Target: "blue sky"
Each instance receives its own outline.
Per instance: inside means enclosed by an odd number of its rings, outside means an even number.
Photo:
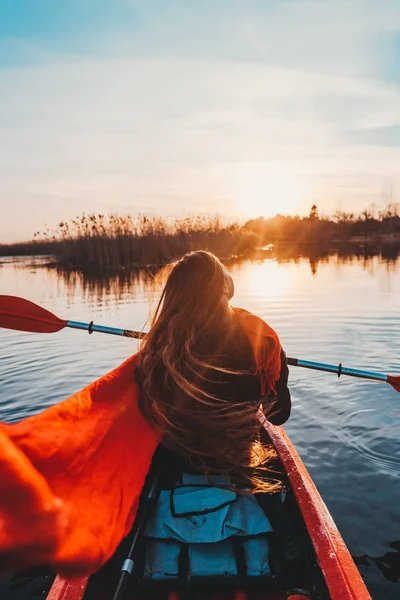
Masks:
[[[287,212],[306,213],[313,201],[327,214],[339,208],[357,211],[372,203],[383,204],[382,190],[387,180],[400,185],[400,3],[396,0],[191,0],[96,0],[18,0],[2,0],[0,7],[0,242],[32,237],[33,232],[86,211],[158,214],[168,217],[199,213],[219,214],[228,219]]]

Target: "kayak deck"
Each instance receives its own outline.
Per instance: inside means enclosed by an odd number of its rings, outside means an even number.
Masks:
[[[178,562],[179,568],[161,578],[147,575],[148,542],[141,531],[133,556],[134,570],[127,587],[124,599],[182,600],[208,598],[215,600],[284,600],[288,598],[320,600],[368,600],[370,596],[330,515],[302,462],[283,430],[266,423],[265,427],[266,435],[273,443],[278,453],[283,471],[287,477],[287,492],[284,498],[279,493],[257,495],[257,502],[271,523],[273,529],[266,534],[268,541],[268,569],[256,575],[249,576],[249,567],[244,557],[242,540],[233,551],[237,569],[232,572],[227,569],[223,570],[223,555],[220,556],[221,573],[196,574],[189,560],[188,544],[180,544]],[[88,580],[84,578],[70,582],[57,577],[47,600],[112,600],[117,587],[122,564],[127,557],[135,528],[149,521],[147,494],[155,471],[162,473],[160,488],[170,490],[171,473],[163,471],[159,454],[155,460],[144,489],[133,531],[120,545],[113,557],[103,568]]]

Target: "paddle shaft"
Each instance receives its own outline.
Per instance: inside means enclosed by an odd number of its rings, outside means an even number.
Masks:
[[[90,335],[92,332],[103,333],[138,339],[142,339],[145,335],[145,333],[141,332],[110,327],[106,326],[96,325],[93,322],[89,323],[85,323],[76,321],[68,320],[65,326],[70,328],[88,331]]]
[[[338,377],[344,375],[383,382],[388,382],[388,375],[382,373],[357,369],[345,367],[340,363],[338,366],[330,364],[316,362],[293,358],[287,358],[288,365],[301,367],[309,369],[338,374]]]
[[[159,489],[160,472],[156,471],[147,496],[146,504],[143,508],[141,514],[136,517],[132,532],[133,533],[132,540],[128,556],[124,561],[121,569],[121,573],[119,581],[113,600],[123,600],[126,587],[130,577],[132,575],[134,568],[134,564],[133,557],[138,541],[144,530],[148,519],[154,510],[156,505]]]
[[[330,364],[316,362],[287,357],[288,365],[301,367],[309,369],[338,374],[339,378],[342,375],[384,382],[388,382],[388,376],[382,373],[357,369],[345,367],[340,364],[338,366]],[[89,333],[97,332],[121,336],[138,339],[142,339],[146,333],[135,331],[115,328],[97,325],[79,322],[73,321],[67,321],[66,326],[71,328],[89,331]]]

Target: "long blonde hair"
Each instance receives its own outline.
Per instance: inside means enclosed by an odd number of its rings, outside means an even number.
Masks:
[[[168,267],[168,277],[152,321],[150,331],[143,340],[139,355],[138,369],[141,374],[141,410],[161,430],[165,446],[183,456],[192,467],[208,474],[219,472],[249,486],[255,491],[270,491],[277,488],[277,482],[258,475],[259,468],[264,469],[275,456],[274,451],[260,442],[260,423],[257,417],[260,398],[235,402],[220,398],[209,391],[216,376],[244,373],[255,375],[254,356],[250,357],[249,367],[243,372],[227,364],[226,350],[232,343],[232,332],[240,333],[235,326],[233,314],[225,294],[226,278],[224,269],[217,257],[207,251],[196,251],[188,254]]]

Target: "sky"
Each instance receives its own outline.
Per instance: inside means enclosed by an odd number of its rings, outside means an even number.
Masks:
[[[385,201],[384,189],[400,190],[400,4],[399,0],[112,0],[0,0],[0,243],[31,238],[34,233],[86,212],[157,215],[172,218],[198,214],[221,215],[226,221],[285,213],[307,214],[313,202],[324,215],[338,210],[360,211],[372,203],[381,208]]]

